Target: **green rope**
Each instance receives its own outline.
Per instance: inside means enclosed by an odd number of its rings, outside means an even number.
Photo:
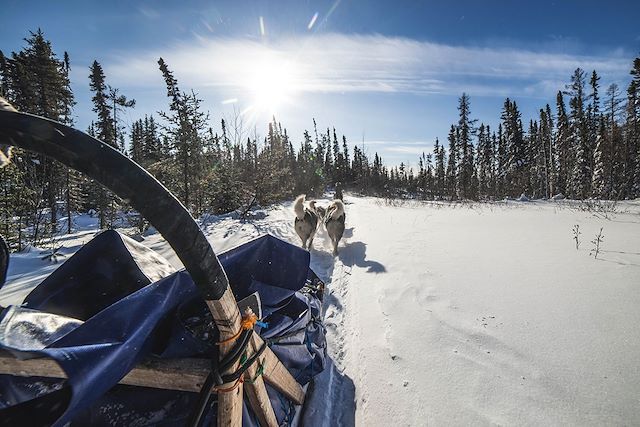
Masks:
[[[263,374],[264,370],[264,364],[263,364],[258,361],[258,366],[255,377],[253,379],[244,381],[245,383],[252,384]]]

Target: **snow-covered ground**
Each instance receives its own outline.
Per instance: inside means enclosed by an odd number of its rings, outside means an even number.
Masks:
[[[337,258],[332,257],[327,233],[321,231],[312,250],[312,267],[327,284],[324,313],[333,364],[316,382],[315,404],[310,405],[330,425],[349,424],[368,425],[640,425],[640,209],[640,202],[621,202],[610,212],[595,213],[580,202],[503,202],[487,204],[386,203],[378,199],[346,195],[347,229]],[[300,243],[293,229],[291,202],[256,212],[256,218],[243,222],[228,216],[210,218],[203,225],[216,251],[221,252],[266,232],[296,244]],[[0,292],[0,305],[19,302],[33,285],[57,266],[31,254],[12,255],[8,284]],[[179,267],[179,261],[158,234],[148,236],[144,242]],[[94,234],[85,230],[68,238],[63,252],[68,256]],[[597,259],[589,255],[593,240],[602,226],[604,239]],[[577,251],[571,228],[579,224],[581,244]]]

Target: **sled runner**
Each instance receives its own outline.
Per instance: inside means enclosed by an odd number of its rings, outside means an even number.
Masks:
[[[102,232],[35,288],[20,307],[7,307],[0,315],[0,346],[5,350],[0,356],[0,423],[19,425],[208,425],[217,420],[217,425],[272,425],[293,424],[296,413],[299,421],[304,397],[303,386],[324,368],[326,354],[324,329],[319,320],[323,285],[310,269],[308,252],[267,235],[217,256],[191,215],[165,187],[135,163],[107,145],[79,131],[42,117],[0,109],[0,144],[13,145],[49,156],[97,180],[139,211],[171,245],[187,271],[172,272],[168,263],[152,251],[114,231]],[[248,297],[244,310],[240,311],[236,302]]]

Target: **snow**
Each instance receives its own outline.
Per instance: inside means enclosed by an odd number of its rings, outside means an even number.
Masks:
[[[596,202],[548,201],[477,203],[394,203],[346,194],[347,227],[338,258],[331,256],[331,245],[325,230],[318,233],[311,252],[312,268],[327,284],[324,319],[328,332],[329,350],[333,362],[315,383],[309,411],[319,425],[484,425],[630,425],[640,423],[640,309],[640,200],[608,204],[606,215]],[[245,222],[231,215],[207,217],[202,226],[218,253],[267,232],[297,245],[291,202],[265,209]],[[8,284],[0,292],[0,305],[15,302],[57,266],[31,254],[12,255]],[[159,234],[148,233],[143,242],[179,268],[181,264]],[[68,256],[92,235],[85,232],[70,236],[63,252]],[[605,237],[598,260],[588,254],[601,226]],[[580,225],[581,248],[576,250],[571,229]]]

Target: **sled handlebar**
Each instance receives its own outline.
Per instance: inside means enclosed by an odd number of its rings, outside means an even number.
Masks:
[[[228,287],[228,279],[215,253],[197,223],[181,202],[163,185],[139,165],[112,147],[82,132],[52,120],[6,108],[0,108],[0,144],[15,146],[47,156],[96,180],[128,203],[150,222],[171,246],[190,274],[205,300],[219,300]]]

